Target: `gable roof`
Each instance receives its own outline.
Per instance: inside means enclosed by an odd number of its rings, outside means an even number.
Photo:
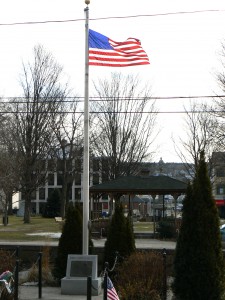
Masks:
[[[110,181],[97,185],[90,187],[90,193],[94,194],[101,193],[110,193],[133,194],[149,194],[162,195],[180,193],[186,193],[187,183],[178,180],[167,176],[159,176],[150,176],[146,177],[136,176],[131,176],[123,177]]]

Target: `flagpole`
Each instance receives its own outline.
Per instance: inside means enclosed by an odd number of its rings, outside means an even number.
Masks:
[[[90,4],[90,0],[85,0],[85,4],[88,6],[84,9],[86,17],[85,26],[85,84],[84,115],[84,142],[83,165],[83,251],[83,255],[88,255],[89,232],[88,223],[89,225],[89,57],[89,46],[88,42],[89,30],[89,11],[88,4]]]

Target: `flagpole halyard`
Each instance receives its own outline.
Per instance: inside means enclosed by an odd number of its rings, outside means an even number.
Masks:
[[[89,232],[89,194],[89,56],[89,45],[88,41],[89,33],[89,10],[88,6],[84,9],[86,17],[85,26],[85,89],[84,94],[85,92],[84,107],[84,141],[83,164],[83,247],[82,251],[83,255],[88,255]],[[90,0],[84,0],[87,5],[90,3]]]

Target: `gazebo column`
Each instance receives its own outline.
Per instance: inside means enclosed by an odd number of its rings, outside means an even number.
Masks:
[[[135,194],[130,194],[128,195],[129,197],[129,215],[131,223],[133,224],[133,208],[134,210],[133,204],[133,200],[135,196]]]
[[[174,199],[175,211],[174,209],[175,217],[175,221],[177,218],[177,200],[179,196],[179,194],[177,193],[173,194],[172,195]]]
[[[176,232],[177,235],[179,231],[179,226],[177,220],[177,200],[180,195],[181,194],[176,193],[172,195],[174,197],[175,211],[174,210],[175,215],[175,219],[174,224]]]
[[[113,208],[114,210],[113,205],[113,200],[114,196],[113,198],[113,193],[110,193],[109,196],[109,215],[112,216],[113,212]]]
[[[165,217],[165,195],[164,194],[162,195],[163,199],[163,206],[162,215],[162,219],[166,218]]]
[[[155,213],[155,201],[156,195],[155,194],[151,194],[153,201],[153,209],[152,207],[153,215],[153,235],[155,239],[156,228],[156,224]]]

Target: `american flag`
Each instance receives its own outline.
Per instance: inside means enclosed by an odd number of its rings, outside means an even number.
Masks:
[[[119,300],[119,298],[115,289],[112,283],[112,282],[108,276],[107,281],[107,300]]]
[[[89,65],[101,66],[122,67],[140,65],[144,65],[149,64],[149,60],[147,55],[141,46],[141,42],[137,39],[133,38],[129,38],[123,42],[117,42],[93,30],[89,29]]]

